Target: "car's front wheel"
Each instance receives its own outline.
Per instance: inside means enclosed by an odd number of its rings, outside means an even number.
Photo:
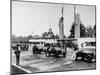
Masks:
[[[86,60],[87,58],[87,62],[92,62],[92,58],[89,54],[89,56],[87,56]]]

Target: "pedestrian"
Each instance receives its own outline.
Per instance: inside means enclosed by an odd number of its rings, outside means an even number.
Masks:
[[[34,55],[35,54],[37,53],[37,49],[36,45],[34,45],[32,50]]]
[[[64,48],[67,55],[67,45],[65,43]]]
[[[16,59],[16,65],[19,65],[20,59],[20,46],[17,45],[14,53],[15,53]]]

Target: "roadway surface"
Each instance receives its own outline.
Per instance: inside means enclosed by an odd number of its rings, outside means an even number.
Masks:
[[[32,51],[31,50],[25,51],[21,51],[20,62],[20,66],[32,72],[32,73],[41,72],[48,72],[59,71],[63,71],[78,70],[82,70],[95,69],[96,67],[96,63],[89,63],[80,61],[76,62],[75,61],[71,61],[71,59],[70,59],[73,52],[73,50],[69,48],[70,49],[67,49],[68,52],[66,57],[64,58],[61,56],[57,58],[50,56],[51,57],[46,57],[44,53],[40,54],[32,54]],[[14,52],[12,49],[12,64],[15,64],[16,59],[15,58]]]

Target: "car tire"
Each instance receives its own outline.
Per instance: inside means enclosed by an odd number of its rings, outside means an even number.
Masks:
[[[87,58],[87,62],[92,62],[92,59],[89,55]]]

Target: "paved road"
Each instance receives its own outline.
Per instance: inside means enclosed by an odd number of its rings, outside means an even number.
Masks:
[[[32,53],[31,49],[30,51],[22,51],[21,53],[20,66],[34,73],[35,72],[46,72],[50,71],[48,72],[53,71],[61,71],[76,70],[91,69],[95,69],[96,65],[95,67],[95,63],[91,63],[81,62],[75,62],[74,60],[74,62],[70,60],[71,56],[71,55],[73,52],[73,50],[69,51],[71,50],[69,50],[67,55],[66,58],[61,57],[57,58],[53,57],[46,57],[45,54],[32,54]],[[15,64],[15,56],[12,50],[12,63]]]

